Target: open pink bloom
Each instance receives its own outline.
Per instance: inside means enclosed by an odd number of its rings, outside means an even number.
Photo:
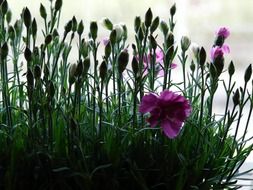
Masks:
[[[229,29],[225,27],[221,27],[216,33],[217,36],[222,36],[225,40],[230,34],[230,33]]]
[[[139,110],[142,113],[148,113],[148,112],[152,115],[146,120],[150,123],[151,127],[155,127],[156,125],[160,124],[163,131],[167,137],[171,138],[175,138],[179,133],[182,127],[183,123],[190,114],[191,112],[191,107],[188,100],[184,97],[173,92],[168,90],[164,90],[158,97],[156,94],[151,93],[143,97],[140,105]]]
[[[230,49],[229,46],[224,44],[225,45],[220,46],[222,47],[216,46],[211,49],[211,59],[213,62],[215,58],[219,56],[222,56],[227,53],[230,53]]]
[[[156,50],[156,63],[160,64],[158,66],[158,75],[160,76],[164,76],[164,71],[162,67],[160,66],[163,65],[163,60],[164,56],[163,51],[159,48],[157,49]],[[149,52],[148,56],[144,57],[143,64],[144,62],[144,76],[148,74],[148,70],[150,66],[150,63],[151,55]],[[177,67],[177,64],[173,63],[171,65],[171,69],[173,69]]]

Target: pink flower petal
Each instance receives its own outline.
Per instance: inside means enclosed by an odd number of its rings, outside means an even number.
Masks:
[[[156,104],[158,100],[158,98],[155,94],[151,93],[150,94],[143,96],[141,104],[139,108],[139,110],[141,113],[145,113],[150,112],[156,107]]]
[[[179,133],[180,132],[181,126],[175,126],[175,123],[172,122],[167,119],[165,121],[164,119],[161,123],[161,126],[163,131],[167,137],[171,138],[171,139],[176,137]]]

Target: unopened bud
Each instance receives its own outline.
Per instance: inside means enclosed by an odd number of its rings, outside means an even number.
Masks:
[[[145,26],[148,27],[151,25],[152,21],[153,14],[152,13],[151,8],[149,8],[145,15]]]
[[[107,18],[104,18],[102,21],[103,26],[107,29],[111,31],[113,29],[113,25],[111,21]]]
[[[154,48],[154,51],[157,47],[157,43],[154,37],[152,35],[149,37],[150,43],[150,44],[153,50]]]
[[[80,77],[82,75],[84,68],[82,60],[78,62],[75,73],[75,76]]]
[[[162,31],[164,36],[167,36],[169,29],[169,28],[166,22],[165,21],[161,21],[160,26],[161,31]]]
[[[1,9],[2,15],[6,15],[6,14],[8,10],[8,2],[5,0],[4,0],[1,5]]]
[[[24,9],[23,16],[24,23],[27,29],[28,28],[31,26],[31,14],[28,8],[27,7]]]
[[[93,21],[90,23],[90,32],[91,36],[94,41],[96,40],[97,36],[98,29],[97,22]]]
[[[140,27],[138,33],[138,38],[141,42],[144,38],[144,33],[142,27]]]
[[[166,38],[166,47],[167,49],[174,45],[174,36],[172,32],[168,33],[168,34]]]
[[[117,23],[114,27],[114,28],[116,31],[116,37],[117,41],[120,41],[122,37],[124,30],[123,32],[123,28],[122,25],[118,24]]]
[[[73,16],[72,19],[72,31],[75,32],[77,31],[77,21],[75,16]]]
[[[81,36],[84,30],[84,27],[82,19],[78,25],[77,31],[78,35],[80,35]]]
[[[153,21],[150,28],[150,32],[151,34],[158,28],[160,19],[159,19],[158,15]]]
[[[170,8],[170,15],[173,17],[175,15],[176,11],[176,4],[172,4],[174,5]]]
[[[125,70],[129,60],[129,55],[126,51],[122,51],[119,55],[118,60],[118,70],[120,74],[123,73],[124,69]]]
[[[190,68],[192,72],[194,72],[196,67],[193,61],[192,61],[190,65]]]
[[[65,26],[65,35],[66,35],[71,31],[72,27],[72,20],[70,20]]]
[[[6,16],[6,20],[8,24],[10,24],[12,17],[12,12],[9,10],[8,9]]]
[[[187,51],[191,43],[190,39],[186,36],[183,36],[181,39],[181,47],[182,51],[185,51],[183,52]]]
[[[244,79],[245,83],[246,83],[250,80],[252,73],[252,68],[251,63],[246,70],[245,72]]]
[[[27,47],[26,48],[24,54],[26,61],[29,62],[32,60],[32,54],[31,50]]]
[[[15,31],[13,27],[11,25],[8,29],[8,35],[12,41],[13,39],[14,41],[16,34],[15,36]]]
[[[117,37],[117,33],[115,29],[113,29],[110,34],[110,41],[112,45],[113,47],[116,42]]]
[[[99,69],[100,74],[99,72],[101,80],[103,82],[106,77],[107,73],[107,65],[105,61],[103,61],[100,66]]]
[[[35,65],[34,70],[34,75],[36,80],[40,79],[41,75],[41,69],[40,65]]]
[[[33,87],[34,85],[34,76],[30,68],[29,67],[26,74],[27,82],[28,87]]]
[[[32,35],[35,40],[37,33],[37,23],[35,19],[35,17],[32,22]]]
[[[45,44],[46,46],[51,43],[52,39],[52,35],[50,34],[48,34],[45,38]]]
[[[69,69],[69,83],[72,84],[75,82],[75,74],[77,66],[75,62],[74,64],[71,65]]]
[[[233,75],[235,71],[235,68],[232,60],[229,65],[228,71],[230,76],[232,76]]]
[[[109,43],[107,43],[105,47],[105,59],[108,59],[111,53],[111,44]]]
[[[61,9],[62,5],[62,0],[56,0],[55,5],[55,10],[58,11]]]
[[[138,74],[139,70],[139,64],[137,59],[134,55],[132,61],[132,68],[133,72],[135,75],[136,76]]]
[[[40,4],[40,13],[41,17],[45,20],[47,17],[47,13],[45,7],[44,8],[43,4]]]
[[[138,15],[136,18],[135,16],[134,25],[134,29],[136,33],[138,32],[140,27],[141,27],[141,19]]]
[[[90,67],[90,58],[88,57],[84,59],[83,64],[84,68],[84,72],[82,73],[87,74],[88,71]]]
[[[240,102],[240,94],[238,88],[234,94],[233,98],[233,102],[235,106],[239,104]]]
[[[206,52],[204,48],[202,46],[199,52],[199,62],[200,66],[203,66],[205,64],[206,58]]]
[[[5,60],[6,59],[8,55],[8,51],[9,51],[7,42],[6,42],[2,45],[0,53],[2,61],[3,60]]]

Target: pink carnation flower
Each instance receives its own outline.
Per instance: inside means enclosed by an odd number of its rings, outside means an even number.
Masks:
[[[225,40],[230,34],[230,33],[229,29],[225,27],[221,27],[216,33],[217,36],[222,36]]]
[[[144,114],[149,112],[151,115],[147,120],[151,126],[151,127],[155,127],[156,125],[160,124],[163,131],[167,137],[171,138],[175,138],[179,133],[182,127],[183,123],[190,114],[191,112],[191,107],[188,100],[184,97],[173,92],[168,90],[164,90],[158,97],[156,94],[151,93],[143,97],[139,109],[140,112]]]
[[[160,76],[164,76],[164,71],[160,65],[164,64],[163,63],[163,60],[164,56],[163,51],[159,48],[157,48],[155,54],[156,52],[156,63],[160,64],[158,70],[158,75]],[[148,70],[150,66],[150,62],[151,56],[149,52],[148,56],[144,57],[146,56],[144,56],[143,64],[144,62],[144,76],[148,74]],[[173,63],[171,65],[171,69],[173,69],[177,67],[177,64]]]
[[[211,49],[211,59],[213,62],[215,58],[219,56],[222,56],[226,53],[230,53],[230,49],[229,46],[224,44],[225,45],[220,46],[222,47],[216,46]]]

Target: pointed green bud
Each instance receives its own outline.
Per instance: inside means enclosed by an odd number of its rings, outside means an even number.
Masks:
[[[145,15],[145,26],[148,27],[151,25],[153,16],[151,9],[152,8],[149,8]]]
[[[244,79],[245,83],[246,83],[250,80],[252,73],[252,68],[251,63],[246,70],[245,72]]]
[[[76,70],[77,66],[75,62],[74,64],[72,64],[69,68],[69,84],[72,85],[75,81],[76,80],[75,75]]]
[[[110,34],[110,42],[112,46],[114,46],[116,42],[117,37],[117,33],[115,29],[113,29]]]
[[[192,43],[191,46],[191,50],[195,58],[197,59],[199,54],[200,48],[198,44],[194,43]]]
[[[134,29],[136,33],[138,32],[140,27],[141,27],[141,19],[138,15],[136,18],[135,16],[134,25]]]
[[[56,0],[55,5],[55,10],[58,11],[61,9],[62,5],[62,0]]]
[[[4,42],[4,43],[1,48],[0,55],[1,55],[1,59],[4,60],[6,59],[8,55],[8,51],[9,51],[7,42]]]
[[[41,69],[40,65],[35,65],[34,70],[34,75],[36,80],[40,79],[41,75]]]
[[[113,25],[111,21],[107,18],[103,18],[102,23],[105,28],[111,31],[113,29]]]
[[[8,2],[5,0],[4,0],[1,5],[1,11],[3,16],[6,15],[6,14],[8,10]]]
[[[172,4],[174,5],[170,8],[170,15],[173,17],[175,15],[176,11],[176,4]]]
[[[77,31],[77,21],[75,16],[73,16],[72,19],[72,31],[75,32]]]
[[[134,55],[133,57],[132,62],[132,69],[135,76],[137,76],[137,75],[139,71],[139,64],[137,59]]]
[[[194,72],[196,67],[193,61],[192,60],[190,67],[191,71]]]
[[[6,20],[8,24],[10,24],[12,17],[12,12],[9,10],[8,9],[6,16]]]
[[[170,46],[167,50],[165,54],[166,60],[172,60],[174,53],[174,45]]]
[[[168,35],[166,37],[166,49],[167,49],[174,45],[174,36],[172,32],[168,33]]]
[[[126,40],[128,36],[128,33],[127,28],[125,24],[122,24],[123,33],[122,36],[123,40]]]
[[[28,8],[27,7],[24,9],[23,16],[24,23],[26,27],[26,28],[30,28],[32,20],[31,22],[31,14]]]
[[[79,36],[81,36],[84,30],[84,28],[83,21],[81,20],[78,25],[77,32]]]
[[[26,61],[29,62],[32,60],[32,54],[31,50],[27,47],[26,48],[24,54]]]
[[[52,36],[53,38],[54,39],[60,36],[59,35],[59,34],[56,28],[55,30],[54,28]]]
[[[111,53],[111,43],[107,43],[105,47],[105,59],[108,59]]]
[[[32,71],[29,67],[26,74],[27,82],[28,87],[33,87],[34,85],[34,76]]]
[[[206,59],[206,52],[204,48],[205,47],[201,47],[200,51],[199,52],[199,62],[200,66],[204,66]]]
[[[238,88],[234,94],[233,98],[233,102],[236,107],[240,102],[240,94]]]
[[[41,17],[45,20],[47,17],[47,13],[45,8],[43,4],[40,4],[40,13]]]
[[[181,39],[181,48],[183,52],[187,51],[191,43],[191,41],[187,36],[183,36]]]
[[[231,77],[233,75],[235,71],[235,68],[232,60],[229,65],[228,72]]]
[[[222,55],[218,55],[214,60],[213,63],[216,69],[217,75],[218,76],[220,76],[221,72],[222,73],[224,66],[224,57]]]
[[[101,79],[102,83],[106,77],[107,73],[107,65],[105,61],[103,61],[100,66],[99,69],[99,75]]]
[[[67,35],[72,29],[72,20],[70,20],[65,26],[65,30],[64,34]]]
[[[129,60],[129,54],[125,51],[123,51],[119,54],[118,59],[118,70],[120,74],[122,74],[124,70],[125,70]]]
[[[153,21],[150,28],[150,32],[151,34],[158,28],[160,19],[159,19],[158,15]]]
[[[84,70],[83,74],[85,74],[86,75],[90,67],[90,58],[88,57],[86,58],[85,58],[83,62]]]
[[[11,25],[8,29],[8,34],[9,38],[13,41],[14,40],[16,35],[15,36],[15,31],[13,27]]]
[[[160,28],[164,36],[167,36],[169,29],[169,28],[166,22],[165,21],[161,21],[160,24]]]
[[[48,88],[48,94],[51,99],[54,97],[55,93],[55,87],[52,81],[50,80]]]
[[[150,44],[153,50],[154,48],[154,51],[157,47],[157,43],[155,39],[151,34],[149,38]]]
[[[51,43],[52,39],[52,35],[50,34],[48,34],[45,38],[45,42],[44,40],[45,46],[46,46]]]
[[[142,27],[140,27],[138,33],[138,38],[140,42],[142,42],[144,38],[144,33]]]
[[[95,41],[97,37],[98,29],[97,22],[93,21],[90,23],[90,33],[93,40]]]
[[[77,77],[79,77],[83,74],[84,68],[82,60],[80,60],[77,65],[75,73],[76,78]]]
[[[32,22],[32,35],[35,40],[37,33],[37,23],[35,19],[35,17]]]

